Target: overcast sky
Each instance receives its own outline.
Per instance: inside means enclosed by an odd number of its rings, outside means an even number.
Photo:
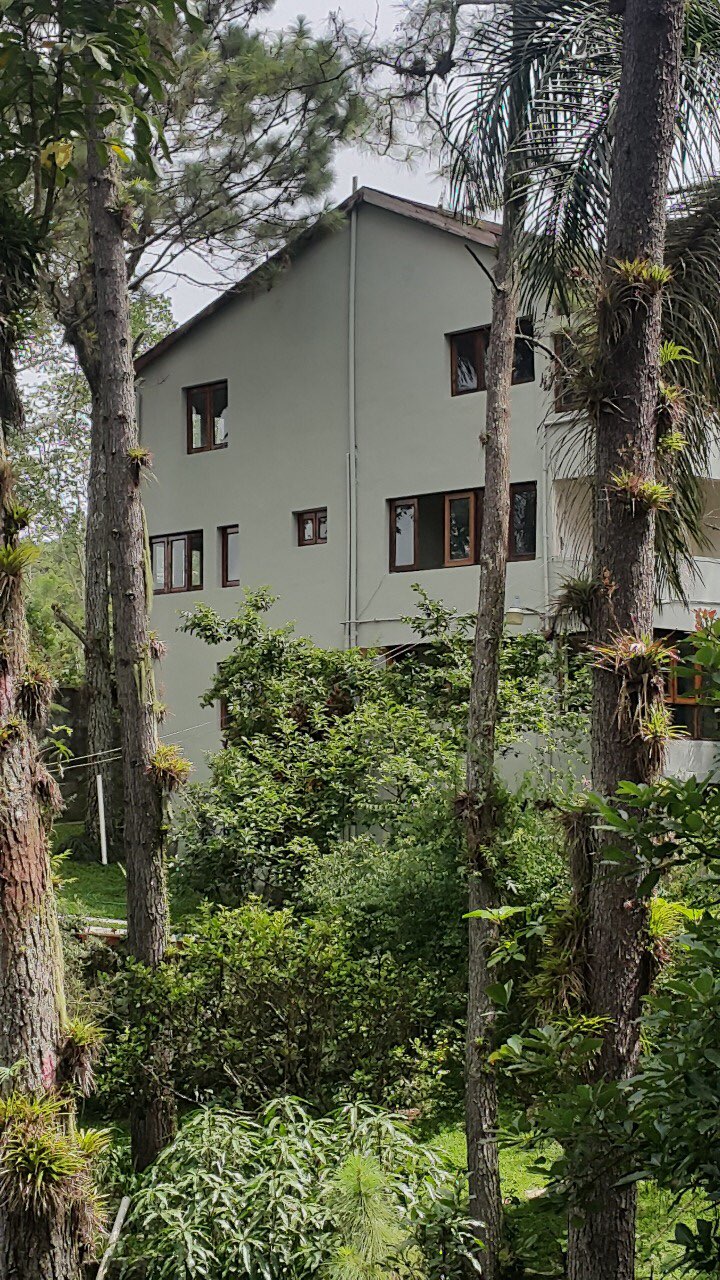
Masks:
[[[437,160],[430,156],[416,159],[411,166],[355,148],[347,148],[337,154],[335,165],[335,180],[331,197],[339,202],[351,192],[353,177],[357,177],[359,185],[366,185],[436,204],[442,192],[442,184],[437,174]],[[338,11],[356,28],[376,26],[381,34],[390,35],[399,17],[398,6],[388,0],[334,0],[278,0],[267,23],[278,28],[290,24],[300,15],[305,16],[316,30],[322,28],[330,11]],[[172,299],[175,318],[180,323],[197,311],[216,295],[220,287],[226,287],[227,280],[219,281],[194,260],[187,270],[197,282],[192,284],[187,280],[168,281],[167,287]]]

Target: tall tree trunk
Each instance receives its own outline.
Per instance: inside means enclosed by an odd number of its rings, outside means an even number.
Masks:
[[[608,395],[598,416],[595,468],[594,575],[601,587],[592,624],[595,642],[610,644],[620,631],[651,635],[653,625],[655,512],[621,493],[612,478],[623,471],[648,482],[656,479],[656,431],[662,292],[657,283],[639,281],[628,290],[622,263],[663,263],[667,188],[679,96],[684,0],[627,0],[624,21],[623,64],[618,103],[603,290],[598,318],[601,360]],[[598,1077],[616,1081],[634,1074],[638,1061],[640,1004],[648,981],[646,913],[635,899],[635,883],[611,874],[602,861],[604,842],[601,834],[596,848],[589,899],[590,1012],[609,1020],[598,1067]],[[617,1188],[610,1168],[596,1185],[580,1226],[570,1224],[568,1280],[633,1280],[635,1247],[635,1193],[632,1187]],[[595,669],[593,683],[592,736],[592,777],[595,791],[612,797],[620,780],[651,781],[655,769],[640,737],[619,712],[620,679],[612,672]],[[626,296],[618,301],[620,284]]]
[[[115,160],[91,126],[88,153],[88,199],[97,302],[97,330],[101,379],[101,412],[106,451],[108,510],[110,526],[110,570],[117,694],[121,718],[125,815],[124,823],[128,913],[128,946],[133,957],[153,968],[162,962],[166,951],[168,918],[165,860],[165,818],[163,794],[155,773],[158,742],[155,692],[150,651],[149,619],[152,591],[147,541],[138,466],[133,464],[131,451],[138,447],[128,289]],[[137,1102],[132,1118],[133,1155],[137,1167],[144,1168],[173,1136],[176,1112],[168,1083],[164,1047],[159,1043],[153,1063],[148,1064],[148,1090]]]
[[[510,149],[506,159],[502,224],[495,268],[490,341],[486,366],[485,482],[480,553],[479,597],[469,707],[465,825],[468,856],[470,913],[497,906],[496,890],[488,858],[497,834],[497,795],[495,765],[495,742],[498,707],[499,658],[503,632],[510,505],[510,467],[509,456],[512,378],[518,310],[517,242],[526,206],[514,154]],[[495,926],[480,917],[469,919],[468,1006],[465,1075],[465,1104],[471,1217],[480,1223],[482,1273],[485,1280],[499,1280],[502,1233],[502,1210],[497,1141],[497,1086],[495,1074],[488,1061],[493,1046],[494,1008],[486,993],[491,979],[487,963],[495,940]],[[517,141],[522,127],[522,88],[517,85],[510,103],[509,137]]]
[[[98,799],[95,775],[100,772],[103,780],[107,834],[113,839],[116,801],[114,794],[115,768],[108,763],[108,754],[117,744],[111,647],[109,566],[109,519],[107,505],[106,444],[104,437],[101,400],[101,373],[95,323],[96,303],[94,285],[89,279],[87,270],[80,268],[67,293],[51,289],[50,298],[58,322],[63,325],[65,339],[73,348],[89,389],[91,400],[91,427],[85,546],[85,634],[84,661],[88,706],[87,729],[87,754],[95,768],[88,770],[85,828],[86,838],[97,847],[100,843]]]
[[[13,477],[6,446],[7,427],[17,426],[21,408],[7,323],[0,327],[0,765],[0,1065],[15,1068],[9,1088],[37,1095],[55,1088],[64,1014],[63,968],[48,849],[47,817],[57,788],[40,761],[35,731],[40,727],[53,689],[49,680],[37,697],[31,696],[27,673],[29,649],[22,579],[22,545],[18,537],[22,526],[13,492]],[[76,1280],[80,1263],[69,1214],[61,1203],[55,1212],[32,1214],[14,1208],[6,1189],[0,1200],[0,1277],[16,1280]]]
[[[85,571],[85,632],[88,642],[85,651],[85,679],[88,699],[87,750],[93,769],[88,771],[85,830],[87,839],[97,846],[101,842],[96,774],[102,776],[105,801],[106,827],[112,836],[115,805],[113,790],[114,769],[107,754],[116,744],[113,704],[113,680],[110,635],[110,589],[109,584],[106,455],[99,387],[96,381],[90,383],[92,400],[90,465],[88,478]]]

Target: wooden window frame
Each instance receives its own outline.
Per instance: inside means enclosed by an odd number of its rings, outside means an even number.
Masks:
[[[303,547],[327,544],[327,507],[296,511],[297,545]],[[311,539],[305,539],[304,534],[303,522],[312,518],[313,530],[313,535]],[[324,538],[319,535],[319,526],[321,517],[325,517],[326,527],[326,534]]]
[[[390,561],[390,572],[408,572],[415,571],[417,566],[419,549],[419,500],[417,495],[390,500],[389,539]],[[397,507],[411,506],[414,512],[413,527],[413,562],[409,565],[396,565],[396,513]]]
[[[188,454],[196,454],[228,448],[229,437],[217,445],[214,440],[214,415],[212,409],[212,400],[214,391],[219,387],[229,388],[227,379],[220,379],[209,383],[197,384],[183,388],[186,406],[186,441]],[[204,409],[202,427],[202,431],[205,442],[197,447],[193,446],[191,401],[193,393],[204,392]]]
[[[240,579],[230,579],[228,572],[228,563],[229,559],[228,550],[228,537],[230,534],[239,535],[239,528],[238,524],[228,526],[221,526],[219,529],[221,540],[221,584],[223,588],[230,587],[238,587],[240,584]]]
[[[478,560],[478,548],[476,542],[476,516],[477,494],[475,490],[449,492],[444,495],[444,567],[460,567],[476,564]],[[459,559],[451,558],[450,553],[450,510],[452,501],[469,498],[470,528],[470,555]]]
[[[445,335],[450,340],[451,363],[451,397],[459,397],[487,390],[485,365],[491,330],[491,324],[483,325],[452,332]],[[457,385],[457,354],[456,339],[466,337],[473,334],[475,341],[475,361],[478,380],[477,388],[459,389]],[[515,343],[520,340],[534,344],[534,327],[532,317],[523,316],[518,318],[516,326]],[[513,368],[512,385],[527,385],[536,381],[534,362],[532,376],[515,378],[514,373],[514,357]],[[520,327],[524,324],[528,325],[531,330],[530,334],[523,333]]]
[[[164,543],[164,557],[165,583],[169,585],[172,581],[172,560],[171,543],[183,538],[185,542],[184,577],[184,584],[181,588],[168,585],[162,588],[157,587],[153,580],[153,595],[177,594],[193,591],[202,590],[204,582],[204,532],[200,529],[180,531],[165,535],[155,535],[149,539],[150,557],[152,571],[153,546]],[[200,583],[193,585],[191,579],[191,539],[199,536],[201,544]]]
[[[444,501],[443,512],[443,564],[434,568],[465,567],[480,564],[480,541],[484,507],[484,487],[470,490],[441,492]],[[391,573],[419,571],[419,500],[430,495],[421,494],[388,500],[389,512],[389,569]],[[529,562],[537,559],[537,481],[515,482],[510,485],[510,515],[508,532],[507,555],[508,562]],[[515,551],[513,525],[513,503],[516,492],[532,490],[535,496],[535,526],[536,544],[534,554],[519,554]],[[450,502],[456,498],[470,497],[471,535],[472,556],[459,560],[451,560],[449,554],[450,514]],[[397,565],[395,557],[396,525],[395,513],[398,506],[412,506],[414,511],[414,552],[412,565]]]
[[[512,483],[510,487],[510,512],[507,555],[508,562],[517,562],[532,561],[537,559],[537,482],[533,481]],[[518,554],[515,549],[513,510],[514,498],[517,493],[522,491],[532,491],[535,496],[535,551],[531,554]]]
[[[460,397],[486,390],[485,365],[485,357],[491,326],[487,324],[449,333],[447,336],[450,342],[451,360],[451,397]],[[459,389],[457,385],[457,351],[456,340],[470,335],[474,336],[475,342],[475,358],[478,383],[477,388]]]

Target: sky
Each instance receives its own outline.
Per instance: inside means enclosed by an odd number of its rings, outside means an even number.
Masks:
[[[436,204],[441,197],[443,186],[437,172],[437,159],[429,155],[416,157],[411,166],[391,158],[372,154],[365,149],[350,147],[338,152],[334,167],[335,178],[330,195],[332,202],[339,202],[350,194],[355,176],[359,185],[372,186],[396,194]],[[337,11],[357,29],[376,27],[380,35],[390,35],[399,18],[399,6],[386,0],[306,0],[278,0],[267,20],[268,27],[279,28],[289,25],[299,16],[304,16],[315,29],[322,28],[330,11]],[[220,279],[209,269],[200,267],[195,259],[186,271],[194,279],[173,279],[167,281],[167,290],[172,300],[175,319],[179,324],[199,310],[216,296],[219,289],[227,287],[227,278]]]

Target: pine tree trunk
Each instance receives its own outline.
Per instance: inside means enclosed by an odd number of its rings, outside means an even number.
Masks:
[[[54,1089],[64,1016],[63,964],[49,860],[47,811],[54,806],[55,785],[40,761],[35,731],[42,719],[41,708],[30,709],[23,686],[29,653],[22,573],[0,570],[0,1065],[17,1067],[9,1088],[32,1094]],[[79,1255],[67,1215],[61,1211],[56,1220],[13,1213],[6,1195],[0,1196],[0,1277],[15,1280],[75,1280],[79,1272]],[[4,554],[19,545],[13,507],[13,478],[6,447],[7,428],[16,425],[20,404],[11,349],[5,328],[0,356],[0,540]]]
[[[110,595],[108,569],[108,529],[106,459],[99,385],[90,383],[92,399],[90,464],[88,482],[85,569],[85,632],[88,642],[85,652],[85,677],[88,701],[87,752],[95,766],[88,774],[85,829],[86,837],[97,847],[100,843],[98,800],[95,776],[98,772],[103,780],[107,830],[112,835],[115,802],[113,792],[114,771],[107,754],[116,744],[113,710],[113,681],[110,646]]]
[[[464,803],[469,875],[469,911],[498,906],[488,855],[497,837],[495,742],[498,708],[499,661],[504,622],[507,555],[510,509],[510,458],[511,391],[518,309],[517,238],[522,225],[526,202],[517,180],[515,159],[510,151],[506,160],[503,218],[495,268],[490,340],[486,369],[485,482],[480,553],[479,596],[468,719],[467,795]],[[485,992],[491,980],[487,962],[495,940],[495,927],[484,919],[470,919],[465,1101],[471,1217],[482,1224],[478,1231],[484,1247],[480,1258],[484,1280],[499,1280],[502,1236],[502,1210],[497,1139],[497,1081],[488,1059],[493,1047],[494,1007]],[[523,110],[518,90],[511,106],[510,137],[519,137]]]
[[[82,267],[66,293],[50,291],[49,301],[59,323],[63,325],[65,339],[73,348],[89,389],[91,400],[91,427],[85,546],[84,630],[88,642],[84,649],[85,678],[88,702],[87,733],[87,753],[96,767],[88,772],[85,826],[85,836],[97,848],[100,844],[100,837],[96,773],[103,777],[106,825],[109,841],[115,837],[114,820],[117,809],[115,790],[115,768],[108,763],[108,753],[118,745],[114,711],[114,693],[111,645],[106,453],[101,404],[101,375],[97,337],[93,324],[97,307],[94,285]]]
[[[128,913],[128,945],[131,955],[149,967],[157,967],[165,957],[168,916],[165,863],[165,825],[162,793],[149,771],[158,746],[154,683],[149,643],[149,614],[152,590],[145,524],[137,467],[132,466],[130,451],[138,447],[128,289],[115,162],[100,155],[97,135],[92,135],[88,151],[88,196],[97,303],[97,329],[101,375],[101,413],[106,452],[110,546],[110,571],[117,695],[121,718],[125,818],[124,822]],[[148,1064],[148,1090],[138,1101],[132,1119],[133,1157],[138,1168],[146,1167],[173,1135],[175,1110],[167,1082],[165,1049],[159,1043],[155,1062]]]
[[[594,536],[594,576],[602,586],[593,618],[594,641],[608,644],[620,631],[651,635],[653,626],[655,514],[614,491],[612,476],[626,470],[645,480],[654,480],[662,298],[660,288],[639,288],[620,326],[612,299],[617,296],[617,263],[638,260],[663,263],[667,188],[679,92],[684,0],[627,0],[607,240],[604,297],[599,314],[599,332],[604,353],[608,396],[597,422]],[[598,1067],[599,1078],[618,1080],[632,1075],[638,1064],[640,1003],[647,990],[648,966],[645,910],[635,899],[635,882],[612,875],[602,863],[602,834],[596,848],[589,899],[589,955],[590,1013],[610,1019]],[[635,1193],[632,1187],[615,1188],[612,1168],[593,1186],[593,1197],[580,1226],[570,1225],[568,1261],[568,1280],[633,1280],[635,1245]],[[595,791],[612,797],[620,780],[651,781],[655,770],[641,740],[618,715],[619,681],[615,674],[595,668],[593,681],[592,778]]]

